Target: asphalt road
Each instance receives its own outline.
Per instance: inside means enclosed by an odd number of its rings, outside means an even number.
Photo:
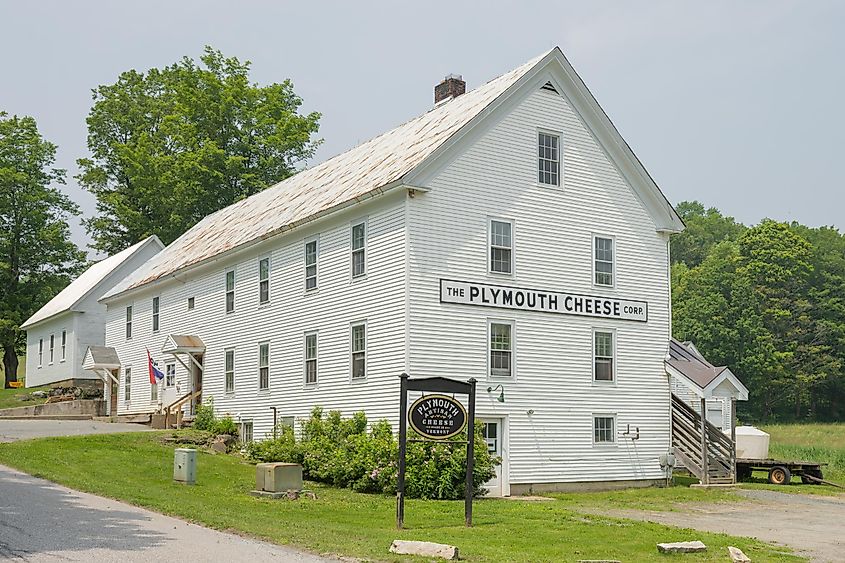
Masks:
[[[138,424],[98,422],[90,420],[54,420],[9,419],[0,421],[0,442],[10,442],[18,440],[54,436],[63,436],[128,432],[149,431],[148,427]]]
[[[35,563],[79,561],[128,563],[157,561],[234,562],[256,563],[265,561],[314,563],[333,561],[291,549],[212,530],[112,500],[71,490],[0,465],[0,560],[22,561]]]

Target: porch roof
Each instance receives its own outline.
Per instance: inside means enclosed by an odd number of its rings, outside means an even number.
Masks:
[[[691,342],[681,342],[675,339],[670,339],[669,357],[665,362],[667,373],[676,378],[698,396],[706,399],[716,396],[727,396],[742,400],[748,400],[748,390],[727,366],[715,366],[708,362]]]
[[[92,371],[101,370],[109,370],[121,368],[121,362],[115,348],[104,346],[89,346],[86,351],[83,361],[83,369]]]
[[[196,335],[176,335],[170,334],[166,339],[161,351],[167,354],[175,354],[184,353],[189,354],[205,352],[206,348],[204,343],[200,337]]]

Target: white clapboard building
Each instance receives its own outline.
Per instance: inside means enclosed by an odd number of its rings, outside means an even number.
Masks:
[[[400,374],[478,380],[477,414],[485,423],[486,442],[504,460],[490,493],[504,495],[560,488],[583,482],[646,484],[665,477],[658,458],[671,449],[670,387],[665,367],[670,337],[669,235],[684,228],[681,220],[559,49],[555,49],[467,93],[461,77],[451,75],[435,88],[435,105],[419,117],[204,219],[104,296],[108,309],[106,342],[119,356],[119,413],[150,413],[178,401],[213,401],[216,412],[235,416],[245,435],[259,439],[270,432],[275,421],[306,417],[315,405],[344,412],[365,411],[370,421],[387,418],[397,428]],[[166,375],[159,385],[149,385],[147,348]]]
[[[106,306],[97,301],[112,287],[145,263],[164,247],[158,237],[152,236],[122,251],[93,264],[21,325],[27,334],[26,357],[26,387],[32,387],[65,382],[69,385],[80,379],[100,379],[96,374],[83,369],[83,358],[88,347],[104,345],[105,335]]]

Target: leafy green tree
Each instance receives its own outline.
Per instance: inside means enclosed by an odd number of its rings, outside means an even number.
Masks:
[[[187,57],[162,69],[152,69],[145,73],[132,70],[122,73],[115,84],[101,86],[93,91],[94,104],[87,119],[89,158],[80,159],[79,183],[96,196],[98,215],[85,222],[95,248],[108,253],[116,252],[154,233],[169,244],[204,216],[258,192],[292,175],[303,161],[312,156],[319,142],[310,138],[318,129],[320,113],[298,114],[303,99],[296,95],[290,80],[261,87],[249,81],[250,63],[227,57],[207,46],[199,64]]]
[[[0,343],[3,349],[3,363],[6,389],[15,380],[18,366],[18,355],[25,345],[25,335],[18,327],[68,282],[70,276],[76,274],[83,263],[84,255],[70,240],[67,219],[70,215],[78,214],[78,209],[54,184],[64,183],[65,171],[54,167],[56,146],[41,137],[34,118],[12,116],[0,111]]]
[[[673,263],[684,263],[691,268],[701,264],[715,245],[721,241],[738,239],[745,229],[744,225],[735,221],[733,217],[725,216],[715,207],[705,208],[699,201],[685,201],[677,205],[676,209],[686,224],[686,230],[672,237],[671,242],[671,257]]]

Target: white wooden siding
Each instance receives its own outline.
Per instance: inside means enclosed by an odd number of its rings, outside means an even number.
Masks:
[[[412,376],[475,377],[478,381],[478,416],[507,416],[511,484],[661,478],[658,457],[669,449],[669,387],[663,364],[669,340],[667,241],[635,195],[564,98],[544,90],[533,92],[430,181],[430,190],[409,202],[410,286],[410,372]],[[620,321],[439,303],[440,277],[648,301],[648,323]],[[516,382],[505,382],[505,403],[495,401],[497,393],[486,393],[487,385],[500,383],[487,377],[487,318],[505,318],[514,320]],[[490,216],[513,218],[515,274],[506,282],[488,272],[487,220]],[[563,162],[561,187],[540,186],[537,181],[537,130],[560,131]],[[592,380],[592,331],[597,328],[616,329],[616,385],[595,385]],[[615,236],[616,288],[592,286],[592,235],[597,232]],[[616,446],[592,446],[593,413],[616,414],[617,440]],[[633,441],[620,435],[628,426],[639,427],[639,440]]]
[[[119,413],[154,411],[157,406],[151,402],[145,348],[149,348],[163,371],[166,358],[160,351],[167,334],[194,334],[201,337],[207,349],[204,359],[203,398],[213,397],[217,413],[254,421],[254,437],[261,438],[272,430],[272,406],[278,407],[278,417],[306,417],[314,406],[342,410],[346,415],[363,409],[374,422],[397,410],[398,376],[404,369],[405,262],[404,193],[396,193],[338,214],[257,246],[252,252],[217,262],[187,276],[109,303],[106,344],[116,348],[123,365],[132,367],[132,403],[123,402],[123,371],[119,396]],[[350,324],[364,319],[367,323],[367,380],[351,381]],[[367,275],[351,279],[351,225],[365,217],[367,221]],[[304,291],[304,240],[319,235],[318,290]],[[318,331],[318,386],[304,387],[304,333]],[[258,390],[258,344],[265,341],[270,343],[270,390]],[[270,303],[259,305],[258,260],[270,255]],[[235,393],[227,394],[224,389],[224,349],[235,349]],[[168,404],[189,390],[189,374],[177,363],[177,388],[166,389],[162,403]],[[235,312],[225,313],[225,271],[235,269]],[[134,303],[133,338],[127,342],[124,332],[125,306]],[[160,331],[152,335],[152,296],[160,296]],[[187,310],[188,297],[195,297],[195,309]]]

